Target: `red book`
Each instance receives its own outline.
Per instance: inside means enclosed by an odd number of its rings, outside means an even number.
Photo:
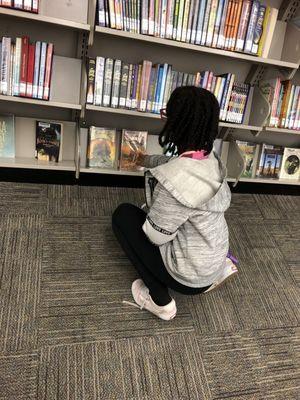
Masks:
[[[28,68],[28,63],[29,43],[29,37],[25,36],[23,37],[22,38],[21,57],[20,86],[20,96],[26,97],[27,70]]]
[[[26,93],[26,97],[32,97],[33,93],[33,83],[34,77],[35,57],[35,47],[34,43],[29,45],[28,58],[27,77]]]
[[[52,68],[53,52],[54,47],[52,43],[49,43],[47,48],[46,67],[45,74],[44,85],[43,100],[49,100],[50,89],[51,77]]]

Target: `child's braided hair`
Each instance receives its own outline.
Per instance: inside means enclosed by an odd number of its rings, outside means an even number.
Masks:
[[[217,99],[212,93],[207,90],[193,86],[177,87],[171,95],[166,109],[167,120],[164,127],[159,136],[159,144],[164,147],[165,151],[174,154],[177,152],[180,154],[186,151],[204,150],[209,154],[213,148],[213,143],[218,133],[218,128],[220,108]]]

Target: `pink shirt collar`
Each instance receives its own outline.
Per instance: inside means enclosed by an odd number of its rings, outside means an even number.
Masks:
[[[207,159],[208,157],[208,155],[205,150],[202,150],[198,151],[188,151],[184,153],[181,154],[180,157],[185,157],[194,159],[198,160]]]

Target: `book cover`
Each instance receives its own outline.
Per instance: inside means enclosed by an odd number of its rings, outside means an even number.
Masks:
[[[121,76],[121,60],[115,60],[114,65],[113,73],[112,86],[111,103],[111,107],[113,108],[117,108],[119,103],[120,82]]]
[[[34,74],[35,54],[35,47],[34,43],[29,45],[28,58],[27,78],[26,81],[26,97],[32,98],[33,96],[33,88]]]
[[[155,22],[155,0],[149,0],[149,15],[148,30],[148,34],[150,35],[154,35],[155,27],[154,28]]]
[[[16,38],[15,57],[14,71],[13,88],[13,95],[15,96],[19,96],[20,90],[20,78],[21,58],[22,38]]]
[[[285,122],[284,127],[284,128],[288,128],[289,124],[291,109],[294,96],[295,89],[295,85],[292,85],[291,88],[290,94],[289,96],[287,109]]]
[[[283,81],[282,84],[284,86],[284,90],[282,104],[279,119],[279,125],[280,127],[284,127],[285,125],[285,120],[287,115],[287,111],[289,98],[291,91],[292,85],[291,81]]]
[[[105,1],[103,0],[98,0],[98,25],[101,26],[105,27],[106,26],[105,17]]]
[[[122,63],[121,80],[120,90],[119,103],[119,107],[121,108],[125,108],[126,106],[127,89],[128,85],[129,68],[129,64],[127,63]]]
[[[15,156],[15,131],[14,116],[6,115],[0,115],[0,157],[9,158],[14,158]]]
[[[236,14],[234,15],[232,32],[230,33],[229,48],[232,52],[235,48],[236,41],[237,39],[237,35],[241,17],[241,13],[243,4],[243,0],[237,0],[237,3]]]
[[[295,119],[297,111],[297,106],[299,98],[300,88],[300,86],[296,86],[294,96],[293,103],[291,108],[291,112],[289,122],[289,129],[293,129],[295,121]]]
[[[185,42],[187,38],[188,20],[191,4],[191,0],[185,0],[185,4],[183,14],[182,30],[181,37],[181,41]]]
[[[185,6],[185,2],[188,0],[180,0],[179,6],[178,17],[177,29],[176,40],[180,41],[181,39],[183,23],[183,18]]]
[[[241,141],[237,140],[236,142],[244,157],[245,161],[245,168],[241,176],[241,177],[250,178],[253,176],[254,165],[254,161],[257,147],[258,146],[254,143],[243,141]]]
[[[255,28],[254,30],[253,43],[251,52],[254,54],[257,54],[258,52],[259,43],[261,39],[263,28],[263,23],[266,10],[266,7],[262,5],[260,5],[258,13],[258,16]]]
[[[27,75],[28,61],[29,43],[29,39],[27,36],[23,36],[25,37],[22,37],[21,60],[20,82],[20,96],[26,96],[26,89]]]
[[[88,167],[93,168],[107,168],[112,169],[116,168],[116,130],[114,129],[102,128],[91,126],[89,130],[89,135],[87,157],[87,163]]]
[[[263,178],[278,178],[282,161],[283,149],[281,146],[263,144],[262,147],[260,159],[257,172],[257,176]]]
[[[199,0],[194,0],[195,4],[194,6],[193,19],[191,28],[191,32],[190,43],[194,44],[196,40],[197,27],[198,21],[199,10],[201,1]]]
[[[216,46],[216,47],[221,48],[223,48],[225,44],[225,32],[227,17],[229,4],[229,0],[224,0],[224,4],[222,12],[221,20],[218,35]]]
[[[262,26],[262,33],[258,46],[258,50],[257,55],[261,57],[262,55],[263,48],[265,44],[268,28],[270,17],[271,7],[267,6],[265,11],[264,18]]]
[[[32,12],[37,13],[39,12],[39,0],[32,0]]]
[[[213,39],[214,33],[214,29],[217,15],[218,7],[219,0],[212,0],[211,4],[211,8],[209,16],[208,23],[207,31],[206,40],[205,44],[208,46],[212,46]]]
[[[136,131],[122,130],[122,138],[120,160],[120,170],[135,171],[142,170],[142,168],[136,165],[137,158],[140,152],[145,152],[147,145],[147,131]]]
[[[212,0],[206,0],[206,5],[203,22],[202,32],[201,41],[201,45],[205,45],[207,33],[209,18],[210,13],[211,9],[211,6]]]
[[[254,0],[252,6],[248,28],[245,42],[244,51],[247,52],[251,52],[253,44],[253,41],[256,24],[258,16],[259,9],[260,3],[256,0]]]
[[[98,106],[102,106],[103,88],[104,70],[105,62],[105,58],[103,57],[97,57],[96,60],[95,78],[94,91],[94,105]]]
[[[102,105],[105,107],[109,107],[111,103],[111,98],[112,80],[114,61],[114,60],[108,57],[105,61],[104,80],[103,94],[103,98]]]
[[[187,33],[186,37],[186,41],[187,43],[191,42],[192,32],[192,28],[195,15],[195,12],[196,2],[198,2],[198,0],[191,0],[189,13],[188,18]]]
[[[160,36],[161,38],[165,38],[166,34],[167,20],[167,11],[168,1],[166,0],[161,0],[160,15]]]
[[[235,45],[235,50],[238,51],[243,51],[245,42],[245,38],[247,33],[248,23],[250,18],[250,14],[252,6],[251,0],[245,0],[243,3],[240,21],[237,34],[237,39]]]
[[[285,148],[284,150],[282,164],[279,177],[280,179],[284,179],[299,180],[300,178],[300,149],[294,148]]]
[[[228,49],[229,45],[229,39],[230,33],[233,23],[234,15],[234,11],[236,4],[236,0],[229,0],[228,8],[227,13],[225,24],[224,35],[224,46],[222,46],[226,49]]]
[[[38,96],[38,99],[42,99],[43,98],[44,86],[44,82],[46,67],[47,48],[47,44],[46,42],[42,42],[41,49],[40,65],[39,76]]]
[[[41,49],[41,42],[39,41],[37,41],[35,45],[35,53],[34,70],[33,89],[32,97],[35,98],[39,97],[38,96],[39,78],[40,63]]]
[[[9,89],[9,83],[11,60],[11,38],[7,37],[3,37],[2,41],[1,62],[1,85],[0,90],[1,88],[1,94],[6,95],[8,95]],[[26,84],[26,73],[25,75],[25,86]]]
[[[88,73],[87,92],[87,104],[93,104],[94,102],[94,90],[95,80],[96,64],[96,60],[92,58],[90,58],[88,62]]]
[[[261,41],[263,42],[261,48],[261,56],[265,58],[267,58],[269,54],[270,49],[273,37],[277,19],[278,15],[278,9],[272,8],[271,7],[268,20],[265,31],[265,36],[262,36],[262,40]],[[260,51],[259,54],[260,56]]]
[[[132,76],[134,68],[134,66],[133,64],[129,64],[128,79],[127,87],[126,102],[126,108],[131,108],[131,92],[132,80]]]
[[[144,34],[148,34],[148,12],[149,12],[148,8],[149,4],[148,5],[148,0],[141,0],[141,8],[142,12],[141,19],[141,33]]]
[[[46,122],[40,121],[36,121],[36,148],[35,155],[38,160],[45,161],[51,161],[58,162],[61,157],[61,150],[62,134],[63,128],[62,124],[56,123]]]
[[[227,1],[225,0],[219,0],[218,5],[215,23],[213,33],[213,38],[211,46],[215,48],[217,45],[218,39],[221,23],[224,6],[225,8],[226,6]]]
[[[32,0],[23,0],[23,9],[27,11],[31,11],[32,9]]]

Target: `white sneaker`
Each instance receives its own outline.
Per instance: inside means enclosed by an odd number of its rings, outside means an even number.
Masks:
[[[169,320],[173,319],[176,315],[177,311],[176,304],[173,298],[170,303],[164,306],[158,306],[152,299],[148,289],[145,285],[142,279],[138,279],[133,282],[132,287],[132,294],[136,304],[131,302],[123,301],[123,303],[132,305],[141,309],[145,309],[155,315],[159,318],[165,320]]]
[[[204,293],[207,293],[215,289],[224,283],[228,278],[233,276],[234,275],[238,272],[238,270],[236,266],[231,260],[230,258],[226,258],[226,265],[225,267],[222,275],[219,279],[219,280],[212,284]]]

